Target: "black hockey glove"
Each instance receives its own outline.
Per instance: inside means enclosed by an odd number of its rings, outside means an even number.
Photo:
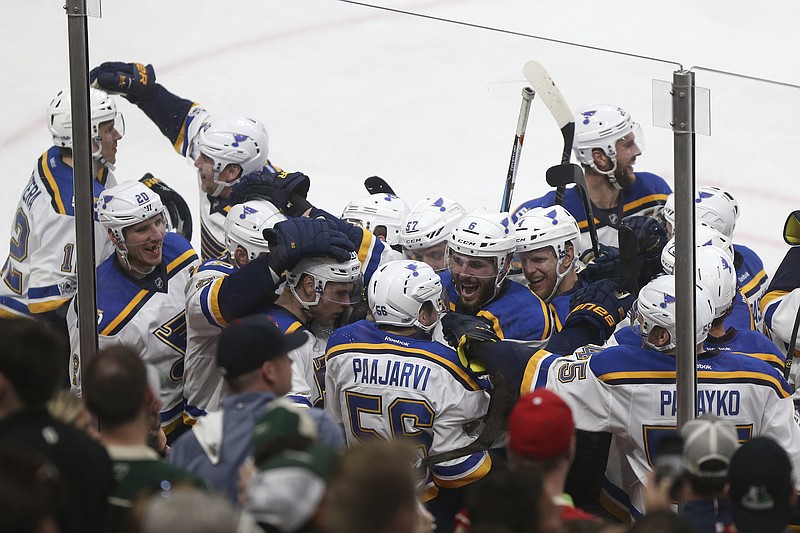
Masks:
[[[640,288],[663,272],[661,261],[661,253],[668,240],[666,230],[662,223],[652,217],[640,215],[631,215],[622,220],[621,225],[631,228],[637,236],[638,248],[636,259],[636,268],[638,273],[637,284]]]
[[[484,372],[485,368],[483,363],[469,356],[470,345],[477,342],[494,342],[500,340],[489,323],[485,319],[471,315],[466,315],[453,312],[449,312],[442,315],[441,322],[445,339],[457,352],[463,366],[474,372]]]
[[[146,99],[155,89],[156,76],[152,64],[144,65],[140,63],[106,62],[90,71],[90,82],[92,86],[113,94],[121,94],[132,103],[137,104],[140,100]]]
[[[273,228],[264,230],[264,237],[268,242],[270,253],[268,257],[269,266],[276,274],[280,274],[284,271],[293,269],[300,260],[309,257],[331,257],[338,261],[346,261],[350,259],[356,248],[346,235],[337,229],[335,223],[322,219],[313,219],[298,217],[277,223]]]
[[[599,255],[595,257],[592,249],[588,249],[580,256],[580,260],[587,266],[581,273],[582,277],[589,283],[604,279],[615,278],[619,276],[620,262],[620,256],[618,248],[605,245],[601,243],[598,245]]]
[[[312,206],[306,199],[310,186],[310,178],[299,172],[288,173],[284,171],[273,173],[266,168],[242,177],[232,186],[230,200],[232,204],[236,204],[255,199],[262,199],[270,201],[286,216],[295,217],[301,216]]]
[[[158,194],[168,213],[172,229],[190,241],[192,237],[193,227],[192,216],[189,208],[186,202],[179,193],[151,174],[147,172],[139,181]]]
[[[625,318],[635,299],[635,295],[620,291],[617,283],[610,279],[604,279],[592,283],[573,294],[570,300],[571,311],[564,324],[563,330],[580,322],[588,320],[603,333],[604,339],[608,339],[613,333],[618,323]]]

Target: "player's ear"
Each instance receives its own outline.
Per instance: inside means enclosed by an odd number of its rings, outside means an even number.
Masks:
[[[304,275],[301,282],[302,283],[302,287],[306,296],[311,297],[314,295],[314,288],[315,280],[313,276],[309,275]]]
[[[234,163],[229,163],[223,170],[221,178],[224,182],[230,183],[237,180],[242,177],[243,170],[241,166]]]
[[[604,171],[606,168],[610,168],[611,160],[602,149],[594,148],[592,151],[592,158],[594,163],[596,167]]]
[[[117,246],[120,244],[111,229],[108,229],[107,232],[109,238],[114,245]]]
[[[575,258],[575,250],[572,242],[567,242],[565,246],[565,254],[561,261],[562,266],[567,266],[571,265]]]
[[[247,251],[241,246],[237,246],[237,247],[234,253],[234,259],[239,267],[243,266],[249,262],[249,255]]]

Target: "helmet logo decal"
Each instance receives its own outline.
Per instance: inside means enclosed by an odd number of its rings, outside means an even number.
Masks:
[[[243,210],[242,212],[239,216],[240,219],[244,219],[249,215],[254,214],[258,212],[257,210],[251,207],[247,206],[243,206]]]
[[[696,204],[697,203],[701,203],[702,201],[703,200],[714,196],[714,194],[709,192],[704,191],[700,191],[699,193],[699,197],[695,199]]]
[[[724,269],[730,272],[732,272],[732,269],[728,262],[724,257],[720,257],[722,264]]]
[[[589,110],[591,111],[586,111],[582,113],[581,113],[584,118],[583,120],[583,124],[589,124],[591,117],[592,117],[596,114],[596,110]]]
[[[545,216],[552,219],[552,224],[554,225],[558,225],[557,215],[557,211],[555,209],[545,214]]]
[[[240,134],[235,134],[234,137],[234,142],[230,145],[234,147],[238,147],[240,142],[242,142],[250,138],[246,135]]]
[[[447,208],[443,205],[444,203],[444,199],[440,197],[434,202],[433,202],[432,206],[437,207],[439,207],[440,212],[445,212]]]
[[[415,277],[417,277],[419,276],[419,272],[417,270],[417,265],[415,264],[409,264],[404,268],[406,268],[412,271],[412,275]]]
[[[387,193],[384,199],[384,201],[390,202],[396,197],[392,195]]]
[[[676,299],[674,296],[665,293],[663,296],[663,302],[658,305],[663,309],[667,308],[667,305],[671,303],[675,303]]]
[[[509,221],[508,217],[504,217],[500,222],[500,223],[504,228],[504,232],[505,234],[509,234],[509,230],[508,225],[509,227]]]

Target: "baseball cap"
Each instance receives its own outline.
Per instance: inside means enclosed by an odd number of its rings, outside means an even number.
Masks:
[[[734,522],[739,532],[744,533],[756,532],[761,533],[782,532],[789,523],[793,512],[792,500],[793,483],[792,464],[785,450],[772,439],[765,437],[757,437],[741,445],[733,456],[729,469],[729,494]]]
[[[692,475],[701,478],[711,478],[718,479],[727,477],[731,458],[739,446],[737,430],[734,424],[728,420],[723,419],[710,414],[706,414],[694,420],[688,421],[681,430],[683,442],[684,469]]]
[[[278,357],[293,349],[300,347],[308,340],[308,336],[300,331],[284,335],[267,315],[253,315],[232,322],[220,335],[217,350],[217,364],[223,376],[233,378],[257,369],[265,362]]]
[[[575,426],[570,408],[558,395],[546,389],[538,389],[533,392],[520,397],[511,412],[508,422],[509,439],[508,448],[521,457],[539,461],[551,459],[567,451],[573,438]]]
[[[335,461],[336,453],[327,447],[313,444],[304,450],[285,450],[259,466],[259,471],[253,478],[248,488],[248,510],[257,522],[270,525],[282,532],[291,532],[297,530],[311,519],[322,500],[325,490],[327,477]]]
[[[297,440],[295,441],[305,440],[310,443],[317,440],[317,430],[313,419],[306,413],[307,409],[298,407],[296,403],[284,398],[279,398],[270,402],[254,427],[253,433],[254,455],[257,466],[261,466],[261,451],[269,448],[271,443],[282,441]]]

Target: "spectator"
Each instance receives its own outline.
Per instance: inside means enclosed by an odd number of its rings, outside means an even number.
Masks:
[[[90,410],[97,416],[101,429],[101,439],[113,461],[116,485],[110,499],[111,503],[106,521],[105,531],[116,532],[127,522],[129,510],[135,498],[144,490],[156,487],[168,490],[175,482],[188,482],[204,488],[202,480],[161,460],[157,452],[147,445],[151,431],[158,428],[158,415],[159,409],[158,394],[148,383],[148,373],[145,364],[132,349],[122,346],[116,346],[99,352],[87,365],[83,386],[84,398]]]
[[[46,403],[56,390],[64,366],[61,357],[62,343],[60,337],[45,324],[28,319],[0,319],[0,333],[4,346],[0,353],[0,446],[29,450],[47,459],[57,468],[60,480],[70,489],[59,494],[58,507],[58,524],[61,532],[95,532],[101,529],[113,483],[110,460],[103,447],[76,428],[58,421],[47,412]]]
[[[715,533],[733,523],[730,502],[726,494],[730,461],[738,446],[738,437],[736,427],[731,421],[719,418],[711,414],[705,414],[699,418],[686,423],[680,432],[684,441],[683,455],[686,478],[683,497],[684,501],[683,515],[690,522],[697,533]]]
[[[797,495],[795,491],[792,464],[785,450],[769,437],[757,437],[743,444],[733,456],[730,463],[729,474],[730,485],[729,493],[736,530],[740,533],[780,533],[785,530],[791,519],[797,500]]]

